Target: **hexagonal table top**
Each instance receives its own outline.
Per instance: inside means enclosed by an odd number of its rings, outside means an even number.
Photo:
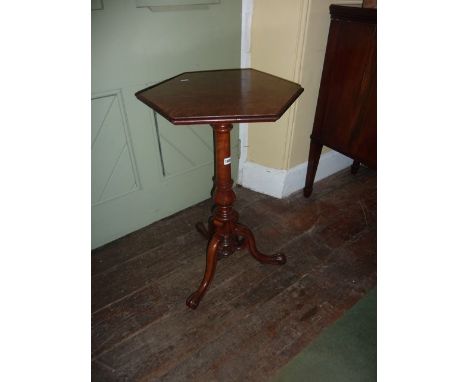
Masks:
[[[174,124],[201,124],[221,122],[227,122],[231,123],[242,122],[276,121],[298,97],[304,90],[299,84],[253,69],[231,69],[227,70],[221,70],[190,72],[184,73],[140,91],[135,94],[137,98]]]

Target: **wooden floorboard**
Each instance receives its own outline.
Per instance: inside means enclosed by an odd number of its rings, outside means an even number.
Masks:
[[[92,381],[268,381],[277,371],[363,296],[376,285],[376,173],[363,167],[355,177],[345,170],[317,183],[310,199],[304,199],[300,191],[281,201],[237,186],[237,208],[243,222],[255,232],[258,248],[265,252],[285,252],[289,261],[283,266],[260,265],[246,252],[240,252],[218,262],[215,278],[207,294],[195,312],[185,307],[185,299],[198,285],[204,271],[206,242],[194,229],[194,224],[208,217],[211,204],[208,200],[93,251],[92,258]]]

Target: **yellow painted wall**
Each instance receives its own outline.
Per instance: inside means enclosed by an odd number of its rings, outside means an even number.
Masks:
[[[251,67],[294,81],[298,81],[297,63],[301,59],[297,56],[300,52],[298,45],[301,39],[301,20],[307,0],[254,0],[251,31]],[[249,124],[248,147],[248,160],[265,166],[280,169],[287,168],[288,159],[285,147],[291,140],[291,130],[295,105],[285,113],[281,119],[274,123],[261,123]]]
[[[308,160],[309,140],[312,129],[321,76],[330,20],[329,4],[358,4],[359,1],[307,0],[254,0],[251,33],[251,67],[300,83],[305,90],[298,100],[277,122],[249,124],[247,160],[268,167],[279,169],[289,169]]]

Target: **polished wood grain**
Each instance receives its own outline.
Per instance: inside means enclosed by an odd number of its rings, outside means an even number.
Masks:
[[[299,84],[253,69],[230,69],[226,70],[187,72],[140,91],[135,94],[137,98],[155,110],[175,125],[185,124],[202,124],[220,122],[234,123],[241,122],[276,121],[299,96],[304,90]]]
[[[174,124],[201,124],[210,123],[214,133],[215,166],[214,211],[206,228],[201,222],[196,225],[197,231],[208,240],[205,269],[203,277],[198,289],[187,298],[186,303],[189,308],[196,309],[212,282],[215,272],[218,258],[227,256],[246,247],[253,257],[261,263],[277,265],[286,264],[285,254],[266,255],[258,250],[252,230],[238,223],[239,215],[234,209],[235,194],[232,190],[230,140],[231,122],[276,121],[304,90],[300,85],[254,69],[231,69],[223,70],[192,72],[184,73],[136,93],[136,97]]]
[[[288,254],[288,263],[281,267],[267,266],[252,260],[246,248],[218,262],[215,276],[204,302],[194,311],[185,307],[184,300],[199,284],[205,262],[206,241],[194,229],[194,224],[205,218],[212,204],[211,198],[93,251],[92,258],[92,380],[97,382],[142,381],[272,381],[275,373],[375,286],[377,279],[377,250],[376,246],[377,210],[377,178],[375,172],[363,166],[355,176],[344,170],[316,183],[312,203],[298,192],[284,199],[278,199],[236,186],[236,207],[243,223],[251,228],[257,239],[257,246],[271,253],[284,252]]]
[[[377,22],[376,9],[370,9],[352,6],[330,5],[331,21],[319,93],[310,144],[308,168],[304,190],[304,196],[310,197],[322,146],[327,146],[375,170],[377,166],[377,117],[377,83],[376,79],[377,69]],[[356,165],[351,171],[357,171]]]
[[[186,303],[189,308],[196,309],[213,279],[217,261],[219,256],[227,256],[246,247],[252,256],[261,263],[276,265],[282,265],[286,263],[286,258],[284,254],[266,255],[262,253],[257,249],[254,236],[250,229],[238,222],[240,216],[233,208],[236,197],[232,188],[233,182],[231,178],[231,166],[230,161],[226,162],[227,158],[231,159],[230,148],[230,132],[233,126],[229,123],[212,124],[215,138],[215,162],[216,176],[214,198],[215,205],[214,214],[209,218],[209,229],[198,229],[209,241],[207,251],[205,273],[198,289],[187,298]]]

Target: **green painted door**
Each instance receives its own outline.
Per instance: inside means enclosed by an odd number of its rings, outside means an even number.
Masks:
[[[180,6],[156,6],[165,3],[160,0],[103,0],[92,2],[92,158],[92,247],[97,247],[205,199],[209,198],[212,186],[213,166],[212,132],[210,126],[174,126],[136,99],[134,93],[138,90],[183,72],[190,71],[240,67],[241,0],[222,0],[213,4],[192,5],[201,1],[177,1]],[[231,135],[234,178],[237,173],[238,157],[238,130],[235,126]]]

